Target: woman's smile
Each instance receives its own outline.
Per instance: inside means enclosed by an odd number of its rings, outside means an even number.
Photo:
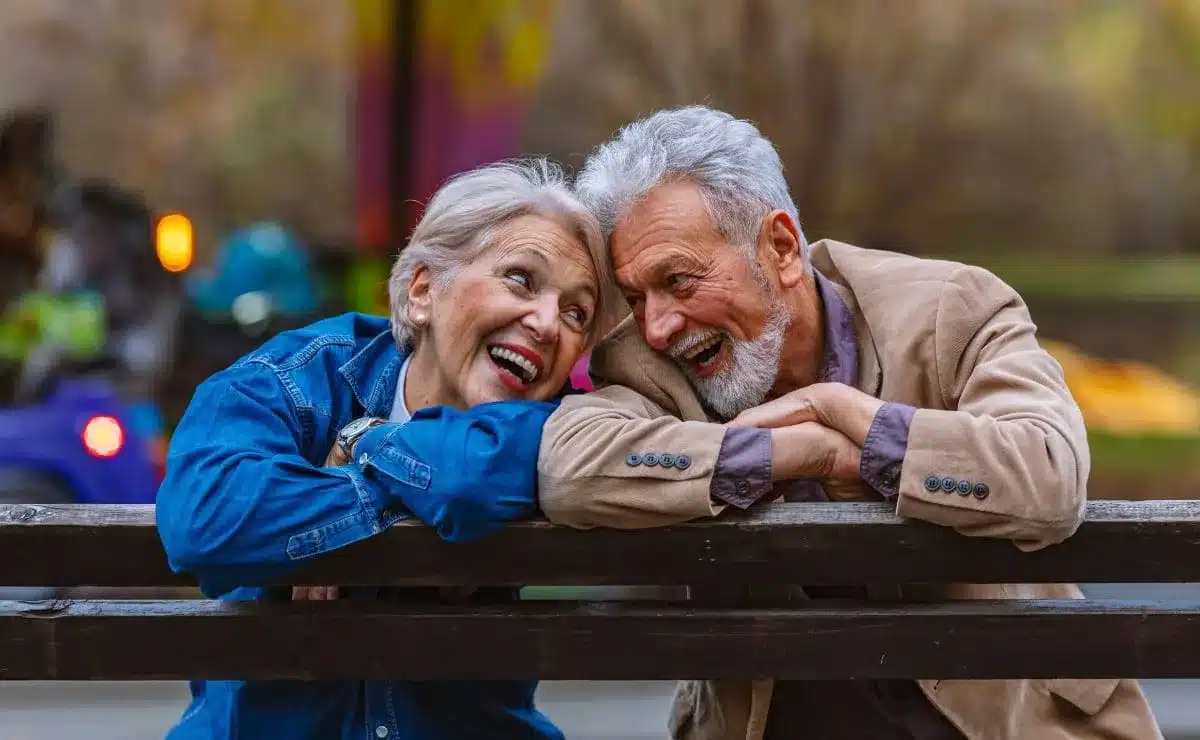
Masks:
[[[518,345],[504,343],[488,345],[487,351],[488,356],[504,383],[514,390],[521,393],[526,392],[544,371],[545,362],[535,351]]]

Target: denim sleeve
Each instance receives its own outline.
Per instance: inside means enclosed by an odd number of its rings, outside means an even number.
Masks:
[[[260,585],[295,569],[306,558],[361,540],[382,530],[388,524],[383,515],[387,499],[379,487],[371,484],[355,466],[325,468],[311,463],[302,452],[302,424],[290,398],[271,369],[250,363],[220,372],[200,385],[173,435],[166,462],[166,474],[157,494],[156,513],[158,530],[172,570],[194,574],[206,596],[219,596],[238,586]]]
[[[863,479],[887,499],[896,496],[901,475],[903,462],[908,446],[909,431],[916,409],[908,405],[896,403],[886,403],[876,412],[862,450],[860,465],[860,473]]]
[[[772,491],[771,447],[770,430],[754,428],[730,428],[723,438],[710,488],[710,497],[741,509],[746,509]]]
[[[505,523],[530,516],[537,510],[537,461],[543,426],[557,405],[543,402],[506,401],[480,405],[464,411],[446,407],[434,407],[417,411],[407,423],[382,425],[367,432],[355,446],[356,463],[367,483],[385,489],[402,508],[435,529],[442,538],[451,541],[474,541],[501,529]]]
[[[239,586],[260,585],[296,569],[304,560],[373,536],[411,512],[436,527],[447,540],[481,536],[497,526],[490,518],[516,517],[534,508],[535,465],[545,404],[525,404],[531,408],[440,413],[437,409],[421,412],[407,424],[380,426],[358,444],[370,461],[329,468],[312,464],[303,454],[301,420],[275,374],[267,368],[236,366],[201,384],[172,438],[165,477],[157,496],[157,527],[172,570],[194,574],[206,596],[220,596]]]

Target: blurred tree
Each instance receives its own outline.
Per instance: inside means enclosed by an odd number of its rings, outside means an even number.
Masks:
[[[1137,3],[1079,3],[1063,41],[1061,60],[1072,84],[1118,138],[1133,166],[1125,167],[1121,204],[1124,241],[1156,244],[1161,248],[1197,251],[1200,240],[1200,211],[1193,206],[1200,197],[1200,98],[1195,94],[1200,76],[1200,3],[1193,0],[1147,0]]]
[[[524,47],[552,47],[544,73],[532,66],[507,72],[544,78],[524,132],[523,150],[556,154],[574,163],[624,122],[660,107],[705,101],[757,121],[780,148],[808,233],[922,253],[1025,249],[1071,253],[1196,251],[1200,245],[1200,99],[1192,93],[1200,73],[1200,4],[1194,0],[979,0],[963,4],[937,0],[654,0],[538,0],[559,15],[549,39],[529,25]],[[147,191],[155,205],[188,211],[197,223],[200,249],[221,231],[254,218],[283,218],[312,240],[350,239],[351,182],[347,127],[355,70],[350,38],[351,3],[322,0],[96,0],[7,0],[0,35],[0,108],[43,102],[57,112],[62,160],[75,175],[110,176]],[[504,3],[487,1],[459,20],[448,3],[431,3],[431,35],[451,19],[463,38],[489,38],[480,24],[504,21]],[[479,57],[480,49],[456,48],[455,64]],[[485,75],[471,89],[482,95],[496,90]]]
[[[1093,22],[1097,1],[1053,3],[1019,0],[947,3],[936,0],[889,3],[878,0],[742,0],[713,4],[697,0],[663,0],[659,2],[565,0],[558,20],[547,78],[526,130],[526,149],[551,152],[579,164],[584,153],[628,120],[666,106],[705,102],[755,121],[779,148],[808,233],[905,251],[945,253],[1020,248],[1037,251],[1109,251],[1180,248],[1178,241],[1130,243],[1121,220],[1132,213],[1115,205],[1130,198],[1125,176],[1139,168],[1144,182],[1176,182],[1161,163],[1131,156],[1063,68],[1060,50],[1077,25]]]
[[[349,235],[350,159],[346,141],[352,77],[348,4],[316,0],[112,0],[81,5],[72,0],[7,2],[0,47],[0,107],[33,100],[48,105],[57,114],[62,160],[72,175],[110,177],[146,191],[154,206],[187,211],[197,224],[201,252],[226,229],[260,218],[282,218],[310,239],[339,240]]]

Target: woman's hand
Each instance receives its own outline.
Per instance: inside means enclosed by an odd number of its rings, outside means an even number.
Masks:
[[[349,463],[349,457],[342,451],[341,446],[335,443],[328,454],[324,464],[325,467],[338,467]]]
[[[320,600],[337,600],[339,597],[339,586],[317,586],[309,587],[299,586],[293,587],[292,596],[292,600],[296,601],[305,600],[315,601]]]

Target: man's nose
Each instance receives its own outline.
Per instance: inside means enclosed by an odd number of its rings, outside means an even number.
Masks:
[[[672,338],[682,331],[685,322],[682,316],[671,307],[663,302],[648,298],[645,305],[642,324],[642,330],[645,341],[656,351],[665,352],[671,345]]]

